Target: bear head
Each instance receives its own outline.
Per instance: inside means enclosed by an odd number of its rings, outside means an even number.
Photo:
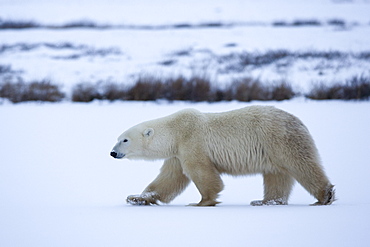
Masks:
[[[129,129],[122,134],[118,137],[118,141],[111,151],[110,155],[117,159],[127,158],[128,159],[139,159],[150,160],[165,159],[171,157],[173,152],[173,137],[165,127],[161,126],[156,126],[155,122],[151,123],[150,122],[146,122],[133,127]]]

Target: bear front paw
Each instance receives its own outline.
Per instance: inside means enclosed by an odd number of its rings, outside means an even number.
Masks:
[[[202,200],[198,203],[191,203],[187,206],[202,206],[200,207],[209,206],[215,206],[220,203],[220,202],[213,200],[205,200],[207,201]]]
[[[158,205],[157,201],[159,197],[157,193],[153,192],[146,192],[139,195],[131,195],[127,197],[126,201],[128,204],[135,205]]]

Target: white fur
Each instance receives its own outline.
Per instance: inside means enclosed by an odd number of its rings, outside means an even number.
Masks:
[[[273,107],[253,106],[222,113],[202,113],[193,109],[187,109],[165,117],[141,123],[124,132],[119,138],[113,150],[117,154],[117,158],[140,159],[165,159],[165,163],[159,175],[144,191],[145,197],[136,196],[135,201],[147,201],[148,192],[153,192],[157,197],[152,199],[153,203],[159,200],[167,203],[184,190],[190,179],[195,183],[202,196],[202,201],[196,205],[208,206],[217,204],[217,194],[224,188],[219,174],[242,175],[260,173],[264,175],[265,194],[264,199],[254,205],[266,204],[270,205],[287,203],[294,180],[299,182],[314,196],[318,199],[318,204],[330,204],[334,199],[334,190],[328,191],[332,187],[321,166],[319,156],[313,140],[307,129],[299,119],[288,113]],[[326,202],[329,195],[331,202]]]

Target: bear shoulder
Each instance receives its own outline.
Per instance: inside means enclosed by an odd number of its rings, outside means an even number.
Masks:
[[[183,123],[184,124],[198,123],[203,120],[205,119],[205,113],[203,113],[195,109],[191,108],[187,108],[177,112],[169,116],[168,119],[169,120],[173,123],[174,122],[179,124]]]

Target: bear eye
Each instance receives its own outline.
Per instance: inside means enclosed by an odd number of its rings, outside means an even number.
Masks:
[[[124,139],[123,142],[128,142],[128,140],[126,139]]]

